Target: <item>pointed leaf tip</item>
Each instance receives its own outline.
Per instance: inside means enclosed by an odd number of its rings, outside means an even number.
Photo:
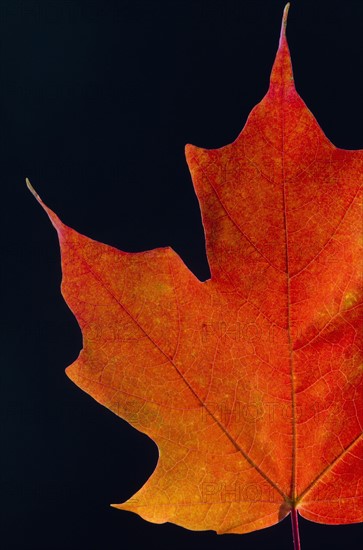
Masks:
[[[287,22],[290,5],[290,3],[287,3],[284,9],[283,14],[282,22],[281,26],[280,39],[280,47],[282,42],[286,37],[286,32]]]
[[[278,49],[274,64],[271,73],[270,84],[274,87],[294,88],[294,84],[293,73],[290,54],[286,34],[287,21],[290,4],[288,2],[284,9],[281,27],[280,37]]]
[[[60,238],[65,226],[64,225],[58,217],[42,200],[38,194],[35,190],[30,181],[27,177],[26,179],[26,184],[29,190],[39,203],[47,214],[54,227],[57,231]]]
[[[26,177],[25,181],[28,188],[35,198],[39,201],[40,201],[40,197],[39,196],[32,185],[29,179]]]

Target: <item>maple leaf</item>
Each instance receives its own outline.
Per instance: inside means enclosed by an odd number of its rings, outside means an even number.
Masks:
[[[251,113],[242,132],[231,145],[209,151],[187,144],[186,156],[201,207],[211,279],[201,283],[170,247],[139,253],[126,253],[85,237],[62,223],[27,183],[57,229],[61,247],[63,276],[62,291],[82,330],[84,346],[77,360],[65,372],[85,392],[156,441],[159,451],[158,465],[149,480],[130,500],[114,507],[135,512],[153,523],[172,522],[193,530],[214,530],[220,533],[243,533],[273,525],[290,513],[297,539],[297,511],[308,520],[329,524],[362,522],[363,511],[362,448],[362,329],[361,320],[362,272],[361,195],[363,168],[363,152],[337,149],[328,140],[295,89],[286,35],[287,6],[284,12],[280,41],[267,94]]]

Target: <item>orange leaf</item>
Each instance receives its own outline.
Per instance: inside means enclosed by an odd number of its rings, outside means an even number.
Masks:
[[[63,276],[62,291],[82,330],[84,346],[78,359],[65,371],[78,386],[156,442],[161,456],[152,477],[130,500],[115,507],[135,512],[155,524],[169,521],[194,530],[212,529],[220,533],[243,533],[273,525],[292,511],[319,523],[354,523],[362,520],[362,320],[361,313],[362,267],[362,216],[360,198],[363,169],[362,151],[348,151],[333,147],[295,90],[285,31],[288,5],[284,13],[280,42],[267,95],[252,111],[242,132],[231,145],[209,151],[188,145],[185,152],[201,207],[212,279],[200,283],[170,247],[130,255],[90,239],[63,224],[31,188],[57,230],[61,246]]]

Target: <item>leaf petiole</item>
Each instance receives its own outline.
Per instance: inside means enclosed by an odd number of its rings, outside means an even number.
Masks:
[[[300,544],[299,529],[298,522],[298,514],[296,508],[293,507],[291,511],[291,515],[292,529],[293,538],[294,550],[299,550],[301,549]]]

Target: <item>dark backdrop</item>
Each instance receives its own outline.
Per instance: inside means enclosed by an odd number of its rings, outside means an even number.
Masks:
[[[180,0],[0,0],[0,53],[2,259],[1,434],[1,547],[7,550],[98,550],[118,548],[199,549],[291,549],[290,521],[244,536],[192,532],[173,525],[151,525],[135,515],[109,508],[109,503],[126,500],[146,481],[157,461],[156,445],[75,387],[64,374],[64,368],[76,358],[81,347],[81,335],[76,322],[60,295],[59,251],[55,232],[23,182],[27,175],[45,201],[73,228],[98,240],[130,252],[171,245],[201,280],[209,277],[199,210],[184,157],[185,143],[216,148],[235,140],[251,109],[267,91],[269,75],[277,47],[284,1]],[[294,1],[290,11],[288,32],[297,89],[332,142],[343,148],[362,148],[362,51],[363,3],[359,1]],[[301,520],[301,535],[305,549],[356,547],[361,526],[328,527]]]

